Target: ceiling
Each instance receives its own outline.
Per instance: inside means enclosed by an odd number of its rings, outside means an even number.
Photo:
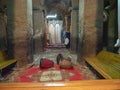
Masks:
[[[71,14],[70,13],[69,7],[71,7],[71,0],[44,0],[44,4],[46,9],[46,13],[49,14],[56,14],[60,16],[63,16]]]

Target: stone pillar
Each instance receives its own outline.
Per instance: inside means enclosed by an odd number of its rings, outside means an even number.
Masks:
[[[71,18],[71,26],[70,30],[71,34],[71,42],[70,46],[71,44],[70,48],[71,46],[71,51],[75,53],[77,52],[78,38],[78,32],[77,34],[78,30],[78,17],[79,19],[78,15],[79,5],[79,0],[71,0],[72,7]]]
[[[70,32],[70,24],[68,20],[68,16],[65,16],[65,18],[66,30],[68,32]]]
[[[33,50],[34,52],[33,47],[33,17],[32,4],[32,0],[27,0],[27,14],[28,22],[28,26],[29,32],[28,30],[29,39],[29,43],[28,41],[29,45],[28,44],[29,51],[29,55],[28,53],[29,57],[29,62],[33,62]]]
[[[79,7],[79,1],[81,0],[71,0],[73,10],[74,9],[78,9]]]
[[[72,51],[76,53],[77,49],[77,43],[78,45],[77,41],[77,37],[78,25],[78,10],[72,10],[71,15],[71,30],[70,28],[71,36],[71,47],[70,45],[71,51]]]
[[[98,19],[101,15],[102,17],[102,12],[98,15],[99,8],[100,4],[102,7],[102,3],[99,2],[99,0],[84,0],[84,4],[85,2],[84,7],[84,26],[83,37],[82,52],[83,56],[96,56],[97,50],[97,46],[98,44],[96,43],[100,42],[98,40],[99,37],[98,36],[100,33],[101,36],[102,31],[101,26],[102,28],[102,23],[103,22],[99,21],[103,19]],[[99,33],[97,33],[100,31],[101,29],[101,32]],[[103,2],[103,0],[100,1]]]
[[[14,6],[15,4],[14,9],[14,46],[15,44],[14,49],[15,53],[14,51],[15,58],[17,61],[17,66],[20,67],[21,67],[33,61],[31,59],[30,48],[31,50],[30,45],[31,37],[33,33],[32,26],[32,0],[14,0]]]
[[[47,46],[47,20],[44,16],[44,26],[42,27],[44,27],[43,31],[44,29],[44,48],[48,47]]]
[[[34,54],[35,54],[39,55],[41,51],[42,52],[44,48],[43,40],[44,32],[44,30],[43,32],[44,28],[44,16],[42,4],[43,4],[42,1],[37,0],[33,0],[33,20],[34,34]]]
[[[79,17],[78,15],[79,19],[79,23],[78,28],[79,28],[78,31],[78,39],[77,52],[78,59],[80,59],[82,56],[82,49],[83,41],[83,37],[84,23],[84,0],[79,0]]]

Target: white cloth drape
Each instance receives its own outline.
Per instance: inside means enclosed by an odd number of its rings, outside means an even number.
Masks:
[[[61,44],[61,33],[63,21],[59,20],[54,20],[52,21],[48,21],[48,33],[49,33],[51,37],[50,44],[55,44],[53,45],[57,44]]]
[[[55,44],[55,39],[54,30],[54,26],[51,24],[50,23],[48,30],[49,28],[49,33],[51,37],[50,40],[50,44]]]

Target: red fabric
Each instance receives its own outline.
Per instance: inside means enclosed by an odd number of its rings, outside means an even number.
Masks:
[[[73,66],[73,68],[67,69],[62,69],[57,65],[55,63],[54,67],[58,70],[65,70],[70,73],[74,73],[75,75],[70,77],[69,80],[72,81],[77,80],[81,80],[85,77],[78,71],[77,66]]]
[[[46,58],[44,58],[41,62],[41,68],[49,68],[54,66],[54,62]]]
[[[41,71],[41,72],[46,70],[48,69],[46,69],[35,67],[31,68],[30,68],[23,73],[18,76],[18,78],[16,78],[16,81],[23,82],[33,82],[34,80],[33,79],[28,77],[29,75],[33,75],[36,74],[36,73]],[[69,80],[71,81],[78,80],[82,80],[84,78],[82,74],[76,69],[78,68],[74,66],[73,69],[64,69],[66,71],[70,73],[74,73],[75,75],[74,76],[70,76]],[[53,66],[57,69],[55,70],[63,70],[61,69],[60,68],[57,64],[56,64]]]

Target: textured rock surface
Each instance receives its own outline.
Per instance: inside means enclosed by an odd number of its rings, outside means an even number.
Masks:
[[[83,49],[82,49],[84,57],[85,56],[95,56],[97,52],[97,45],[99,44],[96,44],[101,41],[99,41],[97,42],[98,38],[102,39],[100,38],[102,37],[98,37],[98,30],[99,31],[103,29],[101,29],[102,25],[102,21],[101,23],[102,18],[101,20],[98,19],[98,15],[96,14],[98,14],[97,9],[98,11],[98,6],[99,4],[102,5],[102,3],[99,3],[99,0],[83,0],[85,1],[84,4],[85,2],[84,9],[84,24],[83,39]],[[100,33],[99,33],[100,36],[102,34]]]
[[[70,45],[71,51],[72,51],[76,53],[77,49],[77,43],[78,45],[77,40],[78,35],[77,37],[78,33],[78,10],[72,10],[71,15],[71,26],[70,30],[71,36],[70,38],[71,42],[71,47]]]
[[[30,41],[32,34],[32,28],[31,30],[32,24],[30,20],[32,20],[31,14],[32,13],[28,11],[32,11],[32,6],[30,4],[30,0],[29,1],[27,0],[15,0],[14,13],[14,43],[15,45],[14,50],[15,58],[17,61],[17,66],[20,67],[27,64],[31,61],[31,56],[30,52],[31,54],[30,49],[31,49],[30,46]]]
[[[43,10],[44,6],[43,8],[44,0],[32,0],[33,2],[33,25],[34,33],[33,31],[34,35],[33,38],[34,36],[34,54],[41,54],[39,53],[43,51],[43,44],[44,46],[43,42],[44,38],[43,40],[44,34],[43,36],[44,30],[44,14]]]

